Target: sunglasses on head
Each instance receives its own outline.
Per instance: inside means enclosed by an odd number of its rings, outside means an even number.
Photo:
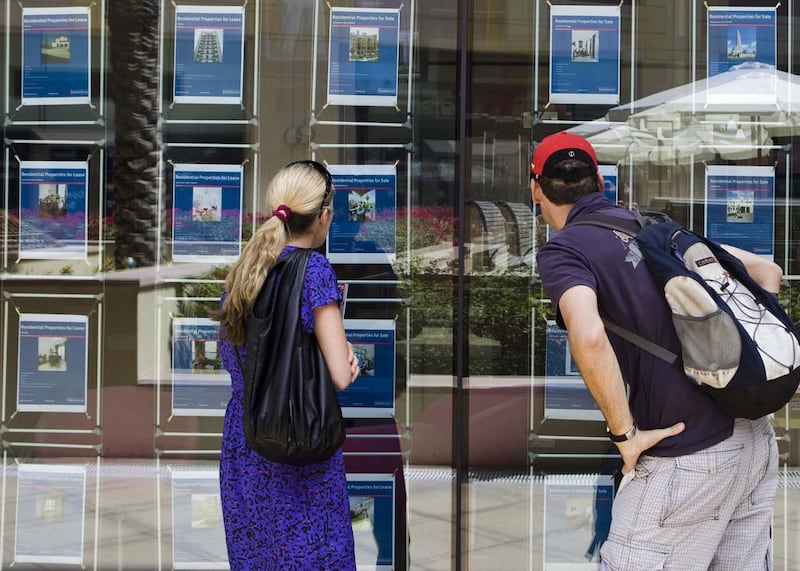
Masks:
[[[333,187],[331,174],[328,170],[322,163],[312,160],[299,160],[290,163],[286,166],[299,165],[305,165],[310,167],[322,175],[325,181],[325,189],[321,205],[321,208],[325,206],[332,193]]]

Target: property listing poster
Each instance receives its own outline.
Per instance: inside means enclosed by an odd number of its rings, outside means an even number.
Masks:
[[[211,164],[174,164],[174,175],[172,230],[173,237],[172,252],[172,261],[187,262],[234,263],[240,254],[242,234],[242,217],[243,167],[239,165]]]
[[[584,6],[552,5],[550,15],[550,103],[619,104],[620,98],[620,6]]]
[[[755,67],[776,69],[777,20],[775,7],[714,7],[708,6],[707,39],[707,69],[709,78],[733,70]],[[755,84],[749,80],[746,92],[731,88],[730,82],[714,86],[710,81],[707,97],[708,103],[749,104],[758,103],[775,103],[777,74],[764,77],[763,84]]]
[[[172,490],[172,548],[174,569],[229,569],[222,514],[218,470],[191,469],[193,470],[171,470]]]
[[[358,379],[346,389],[337,393],[344,417],[355,418],[394,417],[396,334],[394,320],[344,319],[347,339],[352,343],[360,368]]]
[[[242,104],[243,88],[244,34],[244,6],[187,6],[177,5],[175,15],[174,86],[174,102],[194,104]]]
[[[616,165],[598,165],[598,172],[603,177],[604,183],[604,196],[614,203],[618,203],[618,169]]]
[[[88,316],[81,315],[21,313],[19,319],[18,374],[17,385],[17,410],[21,412],[69,412],[82,413],[87,410],[88,330]]]
[[[391,570],[395,568],[395,550],[394,539],[396,482],[393,474],[355,474],[347,473],[347,482],[351,519],[354,534],[357,570]]]
[[[172,414],[176,416],[224,416],[226,407],[231,395],[231,381],[229,373],[223,367],[220,354],[219,331],[219,323],[208,318],[175,317],[173,321],[172,342],[172,356],[173,360],[172,375]]]
[[[400,13],[398,9],[331,7],[330,16],[327,104],[346,105],[396,107],[398,98],[399,36]]]
[[[91,88],[90,61],[90,7],[22,7],[22,105],[46,105],[89,104]]]
[[[396,208],[397,184],[396,165],[330,165],[329,169],[336,191],[334,197],[333,218],[327,241],[327,256],[332,263],[369,264],[380,263],[393,263],[396,255]]]
[[[51,259],[64,260],[71,259],[86,260],[88,253],[87,230],[88,198],[88,163],[79,161],[20,161],[19,218],[20,222],[19,259]]]
[[[17,494],[14,563],[27,563],[77,565],[83,565],[85,517],[86,467],[74,465],[19,464],[17,468]]]
[[[578,420],[603,420],[603,416],[585,385],[579,370],[571,355],[566,331],[558,326],[555,321],[549,320],[546,326],[546,352],[544,402],[544,418]]]
[[[547,571],[592,571],[600,569],[599,556],[600,545],[610,529],[614,488],[613,477],[609,475],[576,475],[550,475],[545,478],[543,569]]]
[[[775,171],[773,166],[728,166],[714,165],[706,167],[706,177],[705,236],[715,241],[753,252],[771,260],[774,258],[774,251]]]

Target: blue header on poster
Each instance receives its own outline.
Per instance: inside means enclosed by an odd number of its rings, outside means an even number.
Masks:
[[[774,8],[760,10],[724,9],[708,9],[708,77],[722,73],[742,64],[756,62],[772,66],[776,66],[776,12]]]

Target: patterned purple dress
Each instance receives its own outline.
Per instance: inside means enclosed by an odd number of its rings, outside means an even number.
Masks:
[[[242,414],[243,384],[241,371],[234,353],[237,349],[224,340],[221,345],[221,355],[224,366],[231,374],[233,390],[224,421],[220,462],[221,497],[229,562],[232,571],[254,571],[325,570],[346,571],[355,569],[354,540],[350,518],[345,469],[341,449],[325,462],[304,466],[296,466],[270,461],[251,450],[245,445]],[[339,299],[335,273],[325,257],[315,251],[309,260],[304,282],[302,314],[303,330],[312,332],[315,324],[313,310]],[[244,363],[245,350],[240,347],[240,357]]]

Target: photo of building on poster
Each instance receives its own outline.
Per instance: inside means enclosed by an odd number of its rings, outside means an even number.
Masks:
[[[243,88],[244,36],[244,8],[240,6],[185,6],[177,5],[175,15],[174,84],[174,102],[194,104],[241,104]]]
[[[19,200],[19,259],[86,260],[88,255],[87,228],[88,204],[88,163],[77,161],[20,161],[19,166],[20,185]]]
[[[226,407],[231,395],[231,381],[229,373],[223,367],[220,354],[219,331],[219,322],[206,318],[174,317],[173,321],[172,336],[172,415],[177,416],[224,416]]]
[[[773,166],[730,166],[712,165],[706,168],[705,236],[715,241],[753,252],[771,260],[774,258],[775,172]]]
[[[399,9],[370,9],[338,7],[330,7],[328,84],[327,89],[327,104],[393,107],[397,107],[399,56]]]
[[[620,7],[550,5],[550,103],[619,104],[620,95]]]
[[[62,105],[89,104],[91,94],[90,7],[52,7],[44,8],[22,7],[22,87],[21,105]]]
[[[174,569],[229,569],[222,515],[218,470],[175,469],[170,471],[172,488],[172,548]]]
[[[614,490],[613,477],[609,475],[576,475],[550,475],[545,478],[543,569],[547,571],[594,571],[599,569],[599,552],[601,544],[607,535],[610,527]]]
[[[396,167],[392,165],[329,165],[336,192],[334,196],[333,221],[330,228],[327,243],[327,256],[332,263],[370,264],[391,263],[396,259]]]
[[[573,358],[570,349],[566,330],[562,329],[552,320],[548,320],[546,330],[546,354],[544,400],[544,415],[545,419],[574,420],[603,420],[602,414],[588,390]]]
[[[344,416],[350,418],[390,418],[394,416],[395,388],[395,321],[389,320],[344,319],[347,338],[351,342],[359,364],[359,373],[358,382],[354,383],[344,390],[337,392]]]
[[[88,317],[83,315],[21,313],[19,319],[18,374],[17,383],[17,410],[21,412],[70,412],[81,413],[86,412],[88,356]]]
[[[351,520],[354,533],[357,569],[382,570],[391,570],[395,568],[394,561],[395,548],[394,544],[395,506],[395,477],[391,474],[347,474],[347,481]]]
[[[16,469],[17,483],[16,519],[14,549],[14,563],[35,563],[46,564],[83,565],[85,522],[86,467],[81,465],[67,465],[19,464]]]
[[[174,164],[174,175],[172,225],[172,260],[181,262],[234,263],[240,254],[242,235],[242,195],[243,167],[239,165],[207,164]]]

